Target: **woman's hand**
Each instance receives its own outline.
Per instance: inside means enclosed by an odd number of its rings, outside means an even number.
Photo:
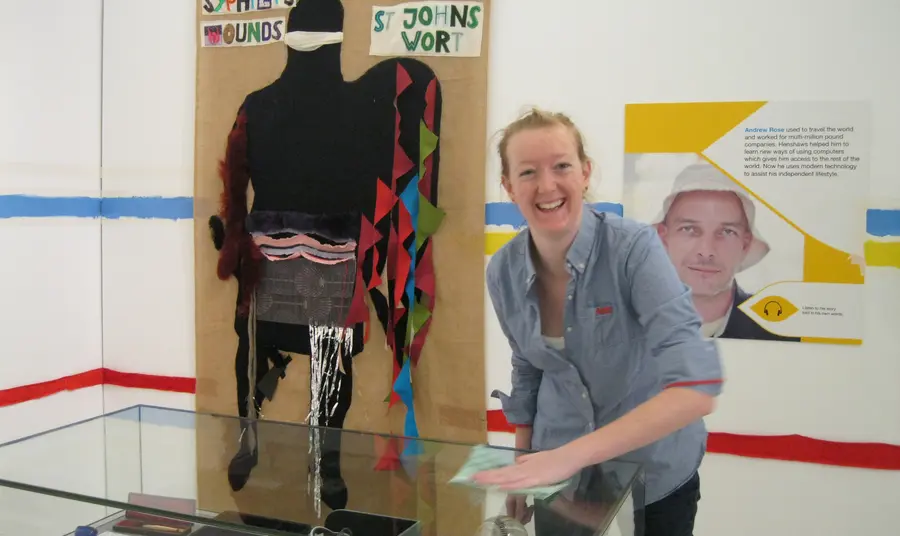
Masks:
[[[501,490],[510,490],[555,484],[567,479],[575,474],[582,468],[577,458],[562,448],[552,450],[523,455],[516,458],[516,463],[506,467],[478,472],[473,476],[473,480],[478,483],[484,485],[498,486]]]
[[[530,522],[535,507],[526,505],[526,496],[522,495],[509,495],[506,500],[506,505],[507,515],[515,519],[522,524],[525,525]]]

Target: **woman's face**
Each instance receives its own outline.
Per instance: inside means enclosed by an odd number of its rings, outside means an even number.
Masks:
[[[556,126],[522,130],[509,139],[507,146],[508,176],[503,177],[502,182],[512,201],[517,204],[531,231],[553,236],[563,236],[576,232],[580,223],[583,195],[587,187],[590,174],[590,162],[580,162],[575,137],[569,129],[561,124]]]

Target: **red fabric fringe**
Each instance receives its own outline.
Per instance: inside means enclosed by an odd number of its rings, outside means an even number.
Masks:
[[[247,158],[246,110],[242,106],[228,137],[225,158],[219,162],[219,175],[224,184],[221,196],[220,216],[225,224],[224,238],[217,266],[217,275],[222,281],[232,277],[240,264],[242,299],[238,306],[238,313],[243,316],[249,313],[250,296],[260,277],[260,265],[262,254],[245,228],[245,221],[248,213],[247,192],[250,180]]]

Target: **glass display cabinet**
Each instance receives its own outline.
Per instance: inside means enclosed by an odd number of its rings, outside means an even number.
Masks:
[[[549,497],[527,498],[531,511],[523,523],[505,516],[507,493],[453,482],[474,452],[490,451],[491,457],[511,464],[517,452],[511,449],[415,439],[262,420],[250,422],[234,417],[146,406],[136,406],[0,446],[0,535],[79,536],[126,534],[176,536],[275,535],[348,536],[603,535],[632,536],[635,516],[643,502],[642,468],[628,463],[607,463],[586,469]]]

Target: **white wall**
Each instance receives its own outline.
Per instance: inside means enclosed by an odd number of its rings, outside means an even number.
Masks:
[[[196,3],[183,0],[154,0],[152,9],[128,0],[105,0],[103,18],[103,193],[104,197],[145,198],[193,198],[193,170],[196,32]],[[194,296],[193,219],[146,218],[103,219],[103,363],[109,369],[163,376],[194,377]],[[182,408],[194,408],[192,395],[145,392],[137,394],[132,389],[108,388],[104,392],[107,411],[143,401]],[[135,39],[134,35],[156,35],[155,39]]]
[[[594,188],[605,202],[622,200],[623,106],[629,102],[816,99],[871,99],[875,111],[871,187],[872,207],[900,208],[900,186],[896,183],[900,81],[895,67],[900,38],[893,25],[900,17],[900,5],[892,0],[849,2],[801,0],[787,6],[772,0],[668,3],[560,1],[551,5],[530,0],[493,0],[487,134],[492,135],[529,103],[569,112],[583,129],[602,178]],[[85,0],[52,4],[14,3],[3,11],[8,30],[0,36],[0,195],[179,198],[192,196],[195,26],[194,3],[183,0],[157,0],[152,8],[126,0]],[[193,376],[193,240],[190,219],[140,218],[57,217],[0,218],[0,242],[16,261],[3,263],[0,293],[8,299],[0,320],[8,328],[0,339],[0,390],[100,368],[165,376]],[[861,348],[796,344],[788,354],[759,355],[741,341],[722,341],[730,382],[708,426],[715,431],[761,434],[798,433],[824,439],[900,443],[900,361],[895,358],[900,335],[889,322],[900,314],[900,270],[875,268],[867,271],[867,343]],[[891,528],[889,500],[900,496],[900,480],[895,473],[710,455],[702,467],[703,495],[697,535],[820,534],[824,536]],[[68,392],[0,409],[0,442],[137,403],[193,408],[193,396],[106,386]],[[486,303],[488,390],[508,386],[508,348]],[[89,487],[105,467],[63,458],[56,470]],[[486,164],[488,201],[507,201],[497,184],[498,162],[494,152]],[[189,469],[194,448],[189,434],[183,438],[182,461]],[[120,438],[107,432],[93,438],[99,450]],[[192,494],[190,479],[166,492]],[[491,433],[491,442],[510,443],[511,436]],[[65,44],[33,35],[66,35]],[[175,32],[176,38],[159,38],[160,28]],[[0,198],[0,212],[16,200]]]
[[[4,7],[4,20],[13,20],[0,37],[0,149],[0,196],[98,196],[100,192],[100,2],[62,3],[48,17],[45,5],[17,2]],[[0,343],[0,390],[46,381],[102,366],[100,221],[94,219],[71,217],[22,219],[5,217],[0,218],[0,241],[5,255],[0,280],[4,306],[0,312],[0,325],[4,326]],[[96,388],[59,396],[59,405],[41,401],[21,407],[0,407],[0,442],[102,412],[102,389]],[[0,198],[4,216],[23,206],[22,199]],[[64,47],[58,41],[37,36],[70,34],[77,27],[79,39],[68,40]],[[41,23],[39,34],[34,27]]]
[[[63,392],[0,408],[0,444],[139,403],[193,409],[193,395],[99,385],[102,369],[163,376],[193,377],[193,220],[170,218],[172,204],[189,209],[193,188],[193,131],[195,18],[193,2],[160,0],[151,9],[127,0],[80,0],[51,6],[19,1],[3,7],[8,28],[0,38],[0,197],[0,239],[6,254],[0,276],[0,294],[5,297],[0,323],[6,327],[0,340],[0,391],[49,382],[64,380]],[[0,477],[123,500],[130,490],[195,496],[194,432],[183,427],[175,431],[175,454],[161,447],[157,426],[145,426],[141,435],[134,420],[108,419],[88,423],[64,432],[0,449]],[[0,487],[0,533],[63,534],[105,515],[104,509]],[[100,218],[101,196],[120,200],[164,217]],[[77,374],[90,371],[94,386],[76,389]],[[175,38],[161,38],[160,28],[175,33]],[[142,449],[121,447],[142,441]],[[148,466],[141,472],[140,453]]]

